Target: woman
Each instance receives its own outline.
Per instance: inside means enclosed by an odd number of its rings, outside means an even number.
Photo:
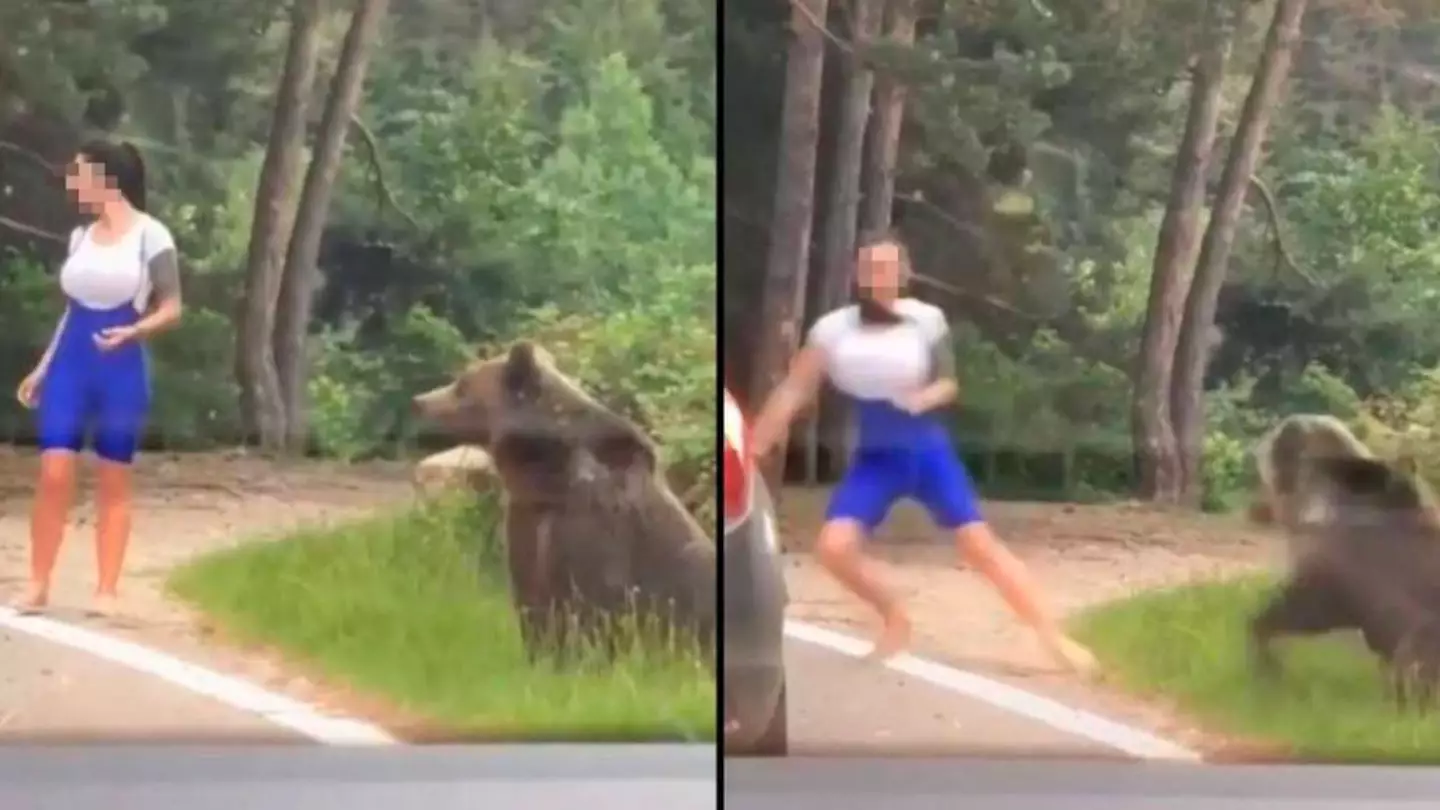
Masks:
[[[884,627],[871,656],[880,659],[891,657],[908,645],[911,628],[907,613],[861,553],[862,542],[883,521],[895,501],[908,496],[922,503],[936,523],[953,533],[959,551],[998,588],[1008,603],[1036,631],[1044,648],[1064,666],[1085,672],[1095,665],[1089,652],[1066,636],[1041,604],[1025,568],[992,533],[980,514],[978,498],[935,410],[951,403],[958,393],[947,321],[940,309],[901,295],[910,270],[907,252],[895,238],[887,237],[867,243],[858,254],[858,303],[823,315],[812,327],[787,376],[762,409],[751,441],[758,456],[778,445],[797,412],[813,399],[824,377],[857,403],[858,441],[850,467],[832,495],[817,545],[817,558],[837,580],[880,612]]]
[[[76,458],[88,439],[97,460],[97,546],[98,580],[92,611],[99,616],[114,613],[122,563],[131,528],[131,467],[145,423],[150,397],[144,340],[178,323],[182,311],[176,249],[168,228],[146,213],[145,165],[132,144],[94,141],[84,145],[66,169],[65,186],[92,221],[71,233],[68,253],[58,276],[67,304],[48,347],[33,371],[20,383],[16,396],[25,407],[35,409],[41,454],[39,479],[31,517],[31,572],[28,590],[15,606],[23,612],[37,612],[47,607],[52,574],[64,533],[75,484]]]

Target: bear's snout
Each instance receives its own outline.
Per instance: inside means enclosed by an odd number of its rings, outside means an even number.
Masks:
[[[410,406],[412,414],[419,418],[431,421],[442,421],[448,413],[454,410],[456,405],[453,385],[446,385],[415,396],[411,399]]]

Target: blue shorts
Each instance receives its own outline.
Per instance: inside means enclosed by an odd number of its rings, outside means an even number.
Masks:
[[[833,492],[826,514],[827,520],[850,519],[858,521],[869,534],[882,523],[895,502],[907,497],[920,503],[939,527],[949,530],[982,521],[979,500],[969,476],[958,456],[948,444],[927,442],[914,448],[861,449],[857,451],[850,467]]]
[[[130,463],[137,452],[151,401],[147,362],[144,346],[134,341],[104,353],[94,344],[95,335],[104,329],[135,324],[141,316],[131,303],[109,310],[89,309],[71,299],[64,328],[58,338],[49,368],[39,386],[37,415],[39,445],[42,451],[62,449],[78,452],[84,449],[88,437],[98,458],[117,463]]]

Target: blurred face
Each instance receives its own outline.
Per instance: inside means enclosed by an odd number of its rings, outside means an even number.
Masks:
[[[65,175],[66,188],[82,208],[87,211],[93,211],[99,207],[118,198],[115,181],[105,173],[103,165],[91,161],[83,155],[77,155],[67,167]]]
[[[863,295],[871,300],[882,303],[891,303],[899,297],[904,279],[905,268],[903,267],[900,247],[892,242],[885,242],[862,248],[858,256],[857,267],[857,280]]]

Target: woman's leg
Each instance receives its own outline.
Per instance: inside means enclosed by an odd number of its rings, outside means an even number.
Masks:
[[[41,452],[40,469],[31,514],[30,538],[31,542],[31,566],[29,583],[25,594],[15,606],[22,611],[40,610],[48,605],[50,583],[63,540],[75,486],[76,453],[69,449],[48,449]]]
[[[132,505],[131,464],[102,459],[97,462],[97,501],[96,552],[98,572],[95,605],[96,612],[108,614],[113,611],[114,601],[118,596],[118,585],[131,531],[132,517]]]
[[[883,583],[873,562],[866,559],[862,549],[865,538],[880,524],[899,495],[903,478],[879,463],[860,457],[834,491],[817,544],[817,556],[823,567],[841,584],[876,610],[882,618],[883,629],[870,656],[879,660],[890,658],[908,646],[911,626],[907,613],[895,593]]]
[[[109,385],[99,394],[100,404],[94,439],[94,451],[97,457],[97,512],[96,535],[97,583],[93,606],[94,613],[107,616],[115,611],[120,577],[131,532],[133,508],[132,483],[132,464],[139,445],[149,401],[148,383],[142,355],[137,352],[123,360],[129,361],[108,380]]]
[[[979,498],[961,461],[946,447],[928,459],[918,495],[932,517],[940,526],[953,531],[959,555],[992,583],[1010,608],[1036,632],[1042,645],[1057,662],[1077,671],[1086,672],[1094,667],[1094,659],[1086,649],[1066,636],[1051,610],[1044,604],[1039,587],[1025,565],[998,538],[981,516]]]
[[[1035,630],[1041,643],[1057,663],[1080,672],[1086,672],[1094,667],[1094,659],[1090,652],[1067,636],[1040,595],[1040,589],[1028,569],[996,536],[985,521],[974,521],[955,528],[957,550],[974,568],[991,581],[1014,612]]]
[[[31,513],[31,571],[27,591],[14,606],[23,611],[35,611],[47,607],[52,576],[63,541],[75,487],[77,456],[83,445],[86,404],[83,391],[68,357],[57,357],[42,383],[37,411],[37,438],[41,450],[39,471]]]
[[[817,556],[824,567],[837,581],[876,610],[882,619],[883,628],[870,655],[874,659],[883,660],[894,656],[908,645],[911,629],[910,621],[903,605],[895,594],[881,579],[874,563],[866,558],[861,548],[866,532],[861,524],[850,518],[829,521],[822,529],[817,545]]]

